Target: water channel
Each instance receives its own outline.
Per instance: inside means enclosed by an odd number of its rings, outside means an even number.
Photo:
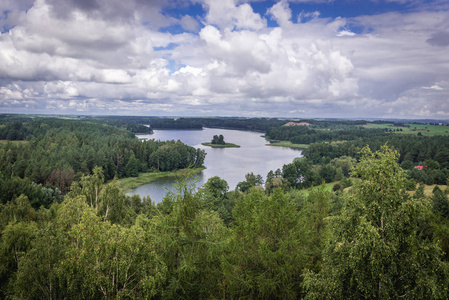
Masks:
[[[262,175],[265,181],[267,173],[271,170],[282,169],[282,166],[292,162],[294,158],[302,156],[301,150],[282,147],[265,146],[268,142],[259,133],[246,131],[206,128],[202,130],[155,130],[153,134],[137,136],[140,138],[160,140],[179,140],[188,145],[197,148],[204,149],[207,153],[204,164],[206,168],[199,174],[197,178],[199,186],[203,184],[211,177],[216,176],[226,180],[230,189],[234,189],[238,182],[245,181],[245,175],[251,172]],[[160,202],[167,192],[167,189],[172,190],[175,181],[172,179],[162,179],[139,187],[129,193],[130,195],[135,194],[142,196],[150,195],[154,202]],[[240,148],[213,148],[201,145],[204,142],[211,142],[213,135],[224,135],[225,142],[240,145]]]

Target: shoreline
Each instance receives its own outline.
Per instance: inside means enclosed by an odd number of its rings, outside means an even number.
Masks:
[[[174,178],[184,176],[189,173],[191,173],[190,176],[201,172],[206,167],[197,167],[199,168],[183,169],[174,171],[160,172],[155,172],[139,173],[139,177],[132,177],[122,178],[115,181],[118,187],[122,192],[126,193],[137,188],[141,186],[158,180],[164,178]],[[110,184],[114,182],[114,180],[111,180],[106,183],[106,185]]]

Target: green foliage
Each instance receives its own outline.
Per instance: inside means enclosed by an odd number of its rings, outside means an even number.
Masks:
[[[448,294],[449,226],[449,200],[441,189],[435,188],[432,198],[426,198],[421,185],[411,198],[404,190],[415,182],[447,182],[447,141],[443,138],[412,137],[408,140],[391,135],[392,144],[400,153],[380,143],[385,136],[367,137],[347,142],[315,143],[305,152],[307,156],[268,174],[264,191],[262,176],[249,173],[233,192],[222,178],[213,177],[199,190],[182,178],[176,192],[169,193],[157,207],[150,199],[124,195],[114,182],[104,185],[105,180],[149,170],[169,170],[203,164],[205,152],[185,145],[179,141],[139,141],[122,129],[128,127],[138,132],[140,121],[159,118],[110,117],[108,126],[101,117],[87,122],[52,120],[25,120],[0,127],[7,128],[11,139],[25,136],[30,141],[23,143],[1,143],[0,152],[0,298],[19,299],[117,299],[212,299],[225,298],[267,299],[318,298],[354,299],[367,298],[446,299]],[[161,126],[240,126],[257,130],[278,127],[286,122],[278,120],[203,119],[161,120]],[[357,123],[311,121],[313,128],[280,130],[279,133],[310,132],[310,139],[331,129],[342,132]],[[355,183],[349,191],[332,192],[322,187],[308,189],[307,193],[290,188],[306,188],[339,178],[342,189]],[[425,162],[428,168],[422,171],[411,168],[417,163]],[[373,141],[373,153],[368,147],[358,153],[368,140]],[[397,160],[409,169],[406,174],[399,166]],[[351,173],[358,178],[351,180],[346,177]],[[365,129],[353,136],[364,136]]]
[[[36,231],[36,237],[33,241],[31,250],[21,259],[12,291],[13,291],[15,296],[22,299],[53,298],[55,299],[67,296],[66,291],[60,285],[60,279],[64,280],[62,275],[58,268],[64,259],[64,253],[68,241],[60,228],[49,225],[41,229]]]
[[[142,213],[151,215],[151,211],[155,209],[150,198],[141,199],[138,195],[131,196],[127,196],[119,189],[115,180],[105,186],[103,185],[104,179],[103,170],[99,167],[95,167],[93,175],[82,176],[81,181],[74,183],[68,196],[72,198],[78,197],[82,197],[87,200],[87,204],[105,221],[107,220],[115,224],[127,225],[129,226],[133,224],[137,214]]]
[[[225,145],[225,143],[223,135],[220,134],[218,137],[218,135],[214,135],[212,140],[211,143],[211,144],[216,145]]]
[[[137,160],[133,152],[131,150],[131,154],[127,164],[126,165],[125,169],[126,175],[126,177],[137,177],[138,175],[140,163],[138,159]]]
[[[303,230],[303,235],[304,251],[306,256],[309,257],[307,267],[316,271],[320,270],[323,249],[328,236],[327,218],[329,214],[331,206],[331,192],[326,191],[323,185],[322,186],[312,189],[309,194],[303,208],[300,212],[301,220],[301,227]]]
[[[216,211],[227,226],[232,223],[233,219],[232,211],[235,205],[234,200],[228,193],[229,187],[226,181],[217,176],[215,176],[208,179],[208,180],[200,190],[200,194],[203,199],[205,208],[208,210]]]
[[[0,127],[0,140],[7,140],[11,141],[16,140],[25,140],[30,133],[28,126],[24,126],[22,122],[18,121],[13,121],[15,122],[7,122],[4,127]]]
[[[310,187],[318,183],[319,185],[319,175],[313,170],[312,165],[306,158],[302,158],[300,159],[296,159],[293,163],[289,164],[283,166],[282,171],[282,177],[286,179],[291,187],[299,189]]]
[[[221,276],[220,263],[227,231],[217,213],[208,211],[202,209],[203,205],[201,198],[194,195],[195,187],[188,185],[186,180],[182,180],[178,185],[176,194],[171,194],[165,201],[172,201],[172,211],[167,214],[155,216],[148,223],[148,231],[149,237],[155,245],[161,260],[167,268],[167,275],[163,285],[163,289],[160,295],[163,298],[177,299],[216,298],[220,296],[219,285]]]
[[[120,117],[122,122],[124,118],[129,118],[135,122],[151,124],[151,127],[155,129],[202,129],[203,127],[214,128],[223,128],[243,130],[256,131],[265,132],[268,128],[282,126],[285,122],[285,120],[272,119],[266,118],[207,118],[203,117],[199,118],[191,118],[147,117]]]
[[[206,154],[204,150],[191,148],[192,147],[186,147],[183,143],[178,140],[177,142],[172,141],[167,143],[149,155],[148,161],[150,166],[155,169],[162,172],[191,167],[199,167],[203,165]]]
[[[287,191],[289,187],[289,184],[287,180],[288,179],[282,178],[282,174],[280,170],[279,169],[275,172],[271,171],[267,174],[267,179],[265,185],[265,190],[266,190],[268,194],[279,188],[285,191]]]
[[[335,183],[333,186],[332,190],[334,191],[334,192],[342,190],[341,189],[341,185],[339,183]]]
[[[449,176],[449,154],[447,149],[449,148],[449,136],[443,136],[419,137],[407,135],[387,135],[383,136],[375,136],[341,142],[319,142],[311,144],[308,148],[303,151],[304,156],[314,164],[320,164],[324,156],[333,159],[340,159],[344,157],[351,157],[356,160],[360,158],[359,150],[369,144],[373,151],[378,150],[386,143],[397,150],[400,154],[398,160],[403,168],[410,171],[407,173],[408,177],[420,182],[427,184],[444,184]],[[418,165],[422,165],[426,166],[425,170],[412,169]]]
[[[336,174],[336,169],[330,164],[324,164],[326,165],[322,165],[319,170],[319,176],[326,182],[324,183],[328,183],[333,182]]]
[[[337,167],[339,168],[336,168],[335,173],[334,181],[339,181],[343,179],[344,177],[343,172],[341,167]]]
[[[27,196],[22,194],[18,197],[12,201],[8,202],[5,204],[0,204],[0,234],[9,223],[23,222],[21,221],[27,222],[34,221],[36,217],[36,214]]]
[[[22,259],[30,249],[37,231],[37,225],[34,221],[26,222],[21,221],[17,222],[11,222],[3,229],[1,233],[0,256],[0,294],[10,294],[15,281],[15,273],[17,270]]]
[[[296,203],[280,190],[276,190],[268,197],[259,189],[253,188],[242,199],[237,201],[234,211],[235,225],[224,260],[222,262],[224,277],[222,285],[225,290],[223,294],[227,298],[271,299],[296,298],[300,293],[301,269],[304,265],[306,260],[301,251],[302,246],[300,234],[299,217],[296,207]]]
[[[74,241],[69,248],[67,254],[70,259],[64,261],[61,267],[69,295],[84,298],[97,298],[101,297],[108,298],[137,298],[154,296],[158,292],[159,284],[165,275],[165,267],[157,261],[153,244],[147,242],[144,230],[137,226],[126,228],[112,225],[108,222],[103,222],[95,215],[93,210],[88,209],[82,214],[80,222],[72,227],[69,233],[69,239]]]
[[[135,216],[133,219],[134,211],[131,210],[130,197],[128,197],[121,192],[114,183],[107,185],[100,195],[99,200],[98,215],[105,221],[107,220],[114,224],[130,225],[134,222]]]
[[[356,163],[357,162],[355,158],[347,156],[340,156],[342,157],[334,158],[331,162],[331,163],[336,169],[340,169],[344,176],[349,176]]]
[[[93,208],[87,206],[85,197],[67,198],[57,211],[57,215],[53,223],[40,229],[34,228],[28,228],[25,232],[31,233],[35,236],[31,242],[32,248],[24,254],[20,260],[13,291],[16,297],[27,299],[46,298],[66,298],[87,299],[110,298],[145,298],[155,296],[160,290],[160,284],[165,277],[165,267],[157,258],[154,247],[142,227],[136,225],[129,228],[113,225],[109,222],[103,222],[96,214]]]
[[[266,135],[268,139],[275,140],[289,141],[295,144],[309,144],[318,142],[331,141],[353,140],[363,138],[386,135],[383,130],[371,129],[367,129],[357,126],[341,126],[337,123],[328,122],[328,127],[333,127],[332,129],[328,128],[326,130],[307,127],[309,126],[288,126],[274,127],[267,130]],[[318,127],[316,124],[314,127]]]
[[[348,199],[341,216],[331,217],[332,238],[324,252],[322,269],[319,273],[307,272],[304,286],[308,291],[307,298],[335,298],[354,299],[367,298],[378,299],[403,297],[410,298],[445,298],[447,294],[447,267],[441,260],[441,252],[435,243],[422,232],[423,224],[430,224],[430,203],[425,199],[409,199],[402,189],[405,176],[396,161],[398,153],[385,146],[379,151],[374,153],[368,148],[363,148],[361,161],[354,172],[363,179],[353,187],[354,192]]]
[[[242,192],[246,192],[250,190],[250,188],[257,186],[261,186],[263,184],[263,180],[261,175],[258,174],[256,175],[251,172],[251,173],[246,174],[245,177],[246,180],[238,183],[236,187],[236,189]]]
[[[43,186],[40,184],[36,184],[32,182],[27,178],[23,179],[16,177],[6,177],[0,176],[0,202],[5,204],[9,202],[14,200],[21,195],[25,195],[29,199],[32,206],[36,209],[43,206],[48,208],[53,202],[60,202],[62,199],[61,195],[58,189],[50,186]]]
[[[449,201],[447,196],[444,191],[443,191],[437,186],[436,186],[433,192],[432,203],[432,211],[436,214],[440,216],[445,219],[449,219]]]
[[[180,142],[170,141],[164,142],[152,140],[144,141],[138,141],[132,133],[121,128],[96,122],[64,120],[50,120],[45,119],[26,123],[26,127],[31,129],[30,142],[23,144],[16,144],[12,143],[0,144],[0,170],[9,176],[13,174],[22,178],[27,177],[32,181],[41,184],[49,184],[57,186],[63,193],[67,192],[73,180],[77,180],[83,175],[92,174],[95,165],[103,168],[106,179],[111,179],[116,176],[121,177],[137,176],[139,171],[156,170],[170,171],[195,166],[202,166],[204,162],[205,152],[199,149],[195,149]]]

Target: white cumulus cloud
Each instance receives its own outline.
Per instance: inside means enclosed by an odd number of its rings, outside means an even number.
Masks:
[[[103,0],[87,1],[65,0],[6,0],[0,2],[0,9],[10,11],[7,18],[0,19],[0,26],[4,29],[0,35],[0,107],[3,112],[39,112],[169,115],[252,115],[315,117],[421,117],[443,116],[448,110],[448,77],[449,59],[447,55],[449,24],[446,9],[429,10],[418,5],[414,12],[377,14],[347,18],[323,18],[319,11],[295,13],[290,7],[291,2],[324,3],[329,1],[277,1],[263,15],[254,11],[250,1],[216,0],[176,1]],[[175,5],[186,8],[193,2],[203,7],[203,15],[188,15],[185,10],[178,15],[164,14],[164,10]],[[279,24],[269,28],[267,18]]]

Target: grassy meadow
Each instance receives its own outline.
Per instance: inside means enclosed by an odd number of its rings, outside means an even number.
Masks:
[[[378,124],[371,123],[364,125],[365,128],[372,129],[387,129],[396,130],[391,133],[400,134],[415,134],[415,136],[419,132],[424,136],[448,135],[449,135],[449,126],[434,125],[420,124],[407,124],[411,127],[406,127],[394,126],[394,124]],[[402,131],[397,131],[398,129],[402,129]]]

